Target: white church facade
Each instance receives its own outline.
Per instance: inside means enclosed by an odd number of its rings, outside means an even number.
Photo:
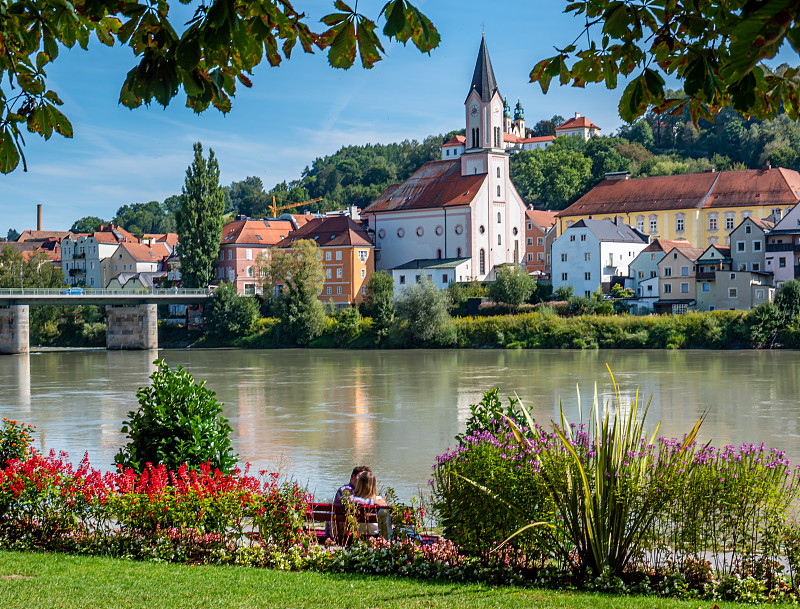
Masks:
[[[485,43],[482,39],[471,85],[465,103],[466,136],[458,136],[443,145],[442,160],[428,162],[403,183],[392,185],[362,212],[374,237],[379,256],[376,261],[376,270],[391,270],[416,260],[468,260],[471,276],[455,279],[465,281],[473,279],[484,280],[494,267],[505,264],[520,264],[525,254],[525,205],[509,177],[509,157],[504,140],[504,102],[499,92]]]

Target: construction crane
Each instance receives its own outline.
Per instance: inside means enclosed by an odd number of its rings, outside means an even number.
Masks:
[[[273,218],[277,218],[277,211],[293,208],[323,200],[323,198],[321,197],[316,198],[296,203],[291,202],[287,205],[277,206],[276,202],[276,198],[273,194],[272,199],[272,204],[268,207],[270,211]]]

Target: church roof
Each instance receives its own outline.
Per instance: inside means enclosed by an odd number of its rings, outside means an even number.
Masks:
[[[487,174],[461,175],[461,159],[432,161],[426,163],[403,183],[391,185],[371,204],[363,210],[362,214],[406,210],[448,207],[469,205],[487,178]]]
[[[471,85],[468,95],[475,89],[483,102],[488,102],[498,90],[497,84],[486,45],[485,40],[482,38]]]

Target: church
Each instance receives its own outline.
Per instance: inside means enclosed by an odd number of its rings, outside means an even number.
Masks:
[[[504,140],[504,102],[498,88],[485,42],[482,38],[471,84],[464,104],[466,136],[457,154],[450,156],[445,154],[448,143],[443,146],[443,160],[429,161],[403,183],[391,185],[362,212],[376,241],[376,270],[389,270],[409,265],[419,269],[441,265],[445,259],[464,269],[454,281],[485,280],[499,264],[520,264],[525,253],[525,205],[509,177],[509,157]]]

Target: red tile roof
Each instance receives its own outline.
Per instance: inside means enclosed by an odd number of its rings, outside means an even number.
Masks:
[[[124,242],[129,243],[138,243],[138,239],[134,235],[123,228],[113,224],[101,225],[95,233],[90,233],[98,243],[120,243]]]
[[[322,218],[315,218],[293,232],[289,236],[277,243],[277,247],[287,248],[291,246],[293,242],[302,239],[314,240],[319,247],[350,246],[374,246],[364,228],[347,216],[330,216]]]
[[[142,239],[151,239],[156,242],[166,243],[171,249],[175,248],[178,242],[178,237],[177,233],[167,233],[165,234],[143,234]]]
[[[462,135],[455,135],[442,145],[443,147],[452,146],[456,146],[465,145],[466,141],[466,137]]]
[[[689,247],[677,246],[669,249],[666,253],[669,254],[674,250],[677,250],[690,260],[696,260],[702,255],[705,250],[699,248]]]
[[[685,209],[720,208],[739,206],[794,205],[800,198],[800,175],[795,171],[781,168],[663,176],[622,180],[618,179],[606,179],[566,209],[558,213],[559,217]]]
[[[770,230],[776,226],[774,222],[764,219],[760,219],[752,217],[748,218],[760,228],[765,232]]]
[[[470,204],[487,178],[487,174],[480,174],[461,176],[461,160],[431,161],[425,164],[403,183],[391,185],[371,204],[363,210],[362,214],[402,210],[463,206]]]
[[[548,211],[532,209],[526,209],[525,215],[527,219],[532,221],[541,228],[545,228],[554,226],[556,222],[556,213]]]
[[[138,262],[151,262],[160,261],[167,258],[170,254],[170,250],[165,243],[155,243],[151,246],[146,244],[134,243],[124,243],[120,245]]]
[[[506,142],[515,143],[519,143],[523,140],[513,133],[505,132],[503,134],[503,140]]]
[[[576,118],[574,117],[565,121],[562,125],[556,127],[556,131],[570,129],[584,128],[588,128],[601,129],[584,116],[580,116]]]
[[[56,239],[59,241],[74,234],[69,231],[48,231],[28,230],[24,230],[16,242],[41,241],[52,239]]]
[[[260,245],[265,247],[273,246],[295,229],[289,221],[273,220],[252,220],[248,219],[228,223],[222,229],[221,245],[242,244]]]
[[[556,136],[550,135],[548,136],[541,136],[525,138],[520,141],[524,144],[529,143],[538,143],[552,141],[554,140]]]
[[[681,248],[692,247],[689,241],[684,239],[678,240],[671,240],[660,238],[656,238],[645,248],[641,252],[667,252],[674,248]]]

